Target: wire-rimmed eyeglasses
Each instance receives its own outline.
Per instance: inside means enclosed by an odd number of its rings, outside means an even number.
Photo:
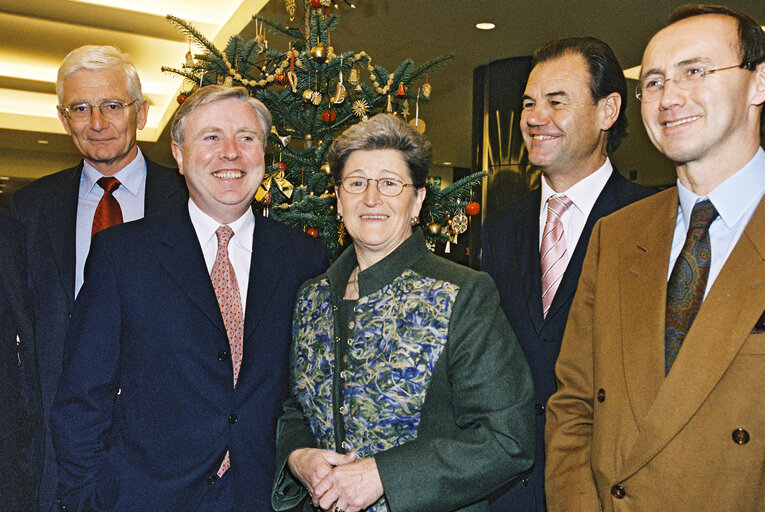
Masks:
[[[717,72],[737,68],[742,68],[747,65],[745,63],[709,69],[696,65],[690,65],[683,69],[676,79],[658,76],[649,75],[640,79],[636,88],[635,93],[636,98],[643,102],[651,102],[657,100],[660,96],[667,82],[673,82],[680,88],[684,90],[691,90],[698,86],[705,77]]]
[[[368,178],[360,176],[350,176],[343,179],[341,183],[344,190],[352,194],[360,194],[366,191],[370,181],[374,181],[380,194],[390,197],[394,197],[400,195],[405,187],[414,187],[414,184],[407,184],[394,178]]]
[[[85,121],[91,118],[93,108],[97,107],[104,118],[109,119],[113,119],[117,118],[124,112],[126,108],[136,103],[137,99],[127,103],[120,100],[106,100],[97,105],[92,105],[88,103],[78,103],[65,106],[56,107],[63,112],[67,119],[75,121]]]

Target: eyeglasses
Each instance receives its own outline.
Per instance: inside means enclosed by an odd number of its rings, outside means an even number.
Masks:
[[[98,105],[91,105],[88,103],[79,103],[66,106],[58,106],[57,108],[63,112],[67,119],[75,121],[85,121],[91,118],[93,108],[97,107],[104,118],[109,119],[116,119],[124,112],[126,108],[136,103],[139,100],[134,100],[128,103],[120,100],[106,100]]]
[[[643,102],[651,102],[657,100],[660,96],[667,82],[672,81],[680,88],[684,90],[691,90],[698,86],[703,78],[716,72],[736,68],[744,67],[747,64],[739,64],[728,66],[708,69],[695,65],[691,65],[683,69],[680,73],[677,79],[651,76],[642,78],[639,82],[636,88],[635,95],[637,99]]]
[[[414,184],[406,184],[394,178],[383,178],[377,179],[358,176],[350,176],[343,179],[341,183],[344,190],[352,194],[360,194],[366,191],[370,181],[376,182],[377,189],[383,196],[394,197],[400,195],[405,187],[414,187]]]

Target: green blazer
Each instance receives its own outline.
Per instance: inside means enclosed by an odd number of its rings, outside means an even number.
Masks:
[[[299,506],[308,494],[286,465],[289,454],[297,448],[316,447],[374,457],[386,493],[369,511],[487,511],[486,496],[532,466],[534,447],[533,387],[529,368],[500,306],[497,291],[490,277],[433,255],[425,246],[422,231],[418,230],[385,259],[359,274],[360,300],[351,302],[342,299],[349,276],[357,264],[354,248],[347,250],[325,274],[305,283],[299,293],[294,317],[291,368],[291,396],[286,402],[277,429],[277,471],[271,503],[277,511]],[[306,500],[303,510],[311,510],[310,501]]]

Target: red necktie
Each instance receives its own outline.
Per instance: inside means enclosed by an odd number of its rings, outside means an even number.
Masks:
[[[216,257],[211,274],[211,279],[219,306],[229,342],[233,369],[233,384],[236,386],[242,359],[243,347],[243,310],[241,298],[235,272],[228,255],[228,244],[234,233],[230,226],[222,225],[216,231],[218,245]],[[217,474],[221,478],[230,466],[229,452],[227,452]]]
[[[574,203],[564,195],[550,197],[547,202],[547,217],[540,249],[540,256],[542,276],[542,295],[543,315],[546,317],[567,265],[568,258],[563,225],[560,217]]]
[[[111,177],[102,177],[96,183],[105,191],[97,206],[93,220],[91,237],[102,230],[114,225],[123,223],[123,219],[120,205],[113,193],[121,184],[118,179]]]

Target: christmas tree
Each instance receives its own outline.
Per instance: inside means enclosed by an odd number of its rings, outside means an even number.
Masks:
[[[246,42],[238,33],[230,37],[224,50],[218,49],[198,30],[186,21],[171,15],[166,16],[203,51],[194,55],[189,50],[182,68],[165,67],[161,70],[185,77],[189,91],[178,96],[179,103],[195,88],[218,83],[244,86],[268,107],[273,116],[273,128],[269,137],[270,147],[265,178],[255,198],[265,213],[321,239],[333,260],[348,242],[342,223],[336,219],[334,185],[326,160],[327,153],[335,137],[351,125],[363,121],[378,112],[391,112],[402,117],[420,131],[424,131],[424,123],[419,118],[419,105],[428,101],[432,91],[427,74],[454,56],[450,54],[437,57],[417,67],[408,58],[392,73],[373,63],[371,57],[364,52],[347,51],[337,54],[331,44],[331,33],[339,21],[338,14],[330,12],[330,0],[304,0],[302,21],[297,27],[291,27],[254,14],[256,37]],[[482,181],[483,173],[476,173],[457,181],[444,190],[430,184],[421,213],[429,246],[432,250],[438,242],[456,242],[457,235],[467,229],[467,214],[474,215],[480,210],[478,203],[470,202],[471,189]],[[268,47],[267,31],[283,34],[290,41],[288,49],[278,50]],[[291,22],[295,22],[298,9],[295,0],[284,0]]]

